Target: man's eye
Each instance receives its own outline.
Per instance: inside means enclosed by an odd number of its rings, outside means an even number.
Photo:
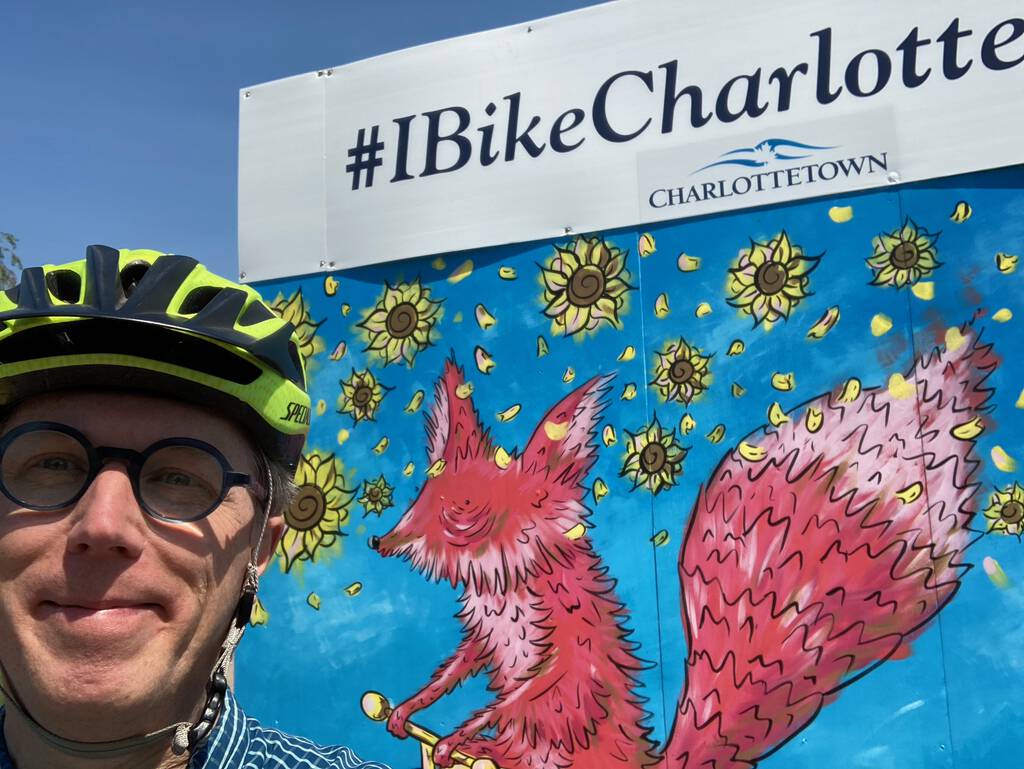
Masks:
[[[194,481],[191,476],[185,473],[172,471],[167,471],[158,476],[156,480],[161,483],[173,486],[192,486]]]
[[[46,470],[58,472],[67,472],[73,469],[72,462],[66,458],[53,456],[54,457],[45,457],[38,462],[38,466]]]

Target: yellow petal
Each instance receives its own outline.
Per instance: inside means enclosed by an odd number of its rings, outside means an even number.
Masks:
[[[778,402],[773,402],[769,408],[767,414],[769,422],[774,426],[778,427],[789,421],[789,417],[787,416]]]
[[[656,317],[663,318],[667,316],[670,312],[667,294],[661,293],[656,299],[654,312]]]
[[[330,360],[335,361],[340,360],[345,354],[347,350],[347,346],[345,341],[340,341],[334,350],[329,356]]]
[[[681,252],[677,260],[677,266],[680,271],[685,272],[690,272],[698,270],[700,267],[701,261],[699,257],[691,256]]]
[[[317,416],[323,416],[326,412],[327,405],[325,400],[319,399],[316,405],[316,412]]]
[[[343,303],[340,309],[343,316],[347,317],[351,310],[351,305],[347,303]]]
[[[544,422],[544,431],[549,440],[558,441],[562,439],[567,435],[570,422],[553,422],[549,420]]]
[[[906,505],[918,499],[922,495],[923,487],[920,482],[916,482],[896,492],[895,496]]]
[[[619,399],[628,401],[635,398],[637,394],[637,389],[635,383],[627,383],[624,388],[622,393]]]
[[[410,414],[415,413],[421,407],[424,397],[424,390],[417,390],[413,395],[404,409],[405,413]]]
[[[499,277],[504,280],[515,280],[517,276],[517,272],[514,268],[505,266],[501,266],[498,271]]]
[[[784,373],[774,372],[771,378],[771,386],[775,389],[781,391],[792,391],[795,387],[795,376],[793,372]]]
[[[321,606],[321,600],[317,593],[313,592],[310,592],[307,597],[306,601],[309,606],[318,611]]]
[[[476,346],[474,353],[476,366],[481,373],[488,374],[493,370],[496,364],[491,355],[481,346]]]
[[[711,305],[707,302],[700,302],[695,309],[695,316],[698,318],[702,318],[706,317],[712,313]]]
[[[738,383],[733,383],[731,387],[731,392],[734,397],[738,398],[743,396],[746,392],[744,387]]]
[[[472,393],[474,389],[472,382],[466,382],[457,386],[455,392],[457,398],[462,399],[468,398]]]
[[[345,588],[344,587],[344,591],[348,596],[353,597],[357,595],[361,592],[362,588],[362,583],[358,581],[355,581]]]
[[[512,463],[512,457],[504,448],[499,446],[496,450],[494,458],[495,464],[501,469],[505,469]]]
[[[954,351],[962,347],[966,340],[965,338],[957,327],[949,327],[945,333],[945,346],[948,351]]]
[[[427,469],[426,473],[429,478],[435,478],[439,476],[444,472],[446,464],[445,459],[438,459]]]
[[[815,433],[819,431],[823,424],[823,414],[820,409],[813,407],[809,407],[806,412],[805,417],[805,426],[809,433]]]
[[[1010,473],[1014,472],[1018,466],[1016,462],[1001,446],[997,445],[991,449],[990,455],[993,462],[998,469],[1003,472]]]
[[[250,616],[250,624],[254,626],[265,626],[269,620],[269,614],[258,597],[257,597],[253,604]]]
[[[655,252],[656,246],[654,237],[649,233],[644,233],[639,237],[638,251],[641,258],[646,257]]]
[[[746,460],[751,461],[761,461],[767,456],[767,451],[763,447],[757,446],[741,441],[738,447],[739,454]]]
[[[743,353],[745,349],[745,345],[742,341],[737,339],[732,341],[728,349],[727,354],[729,356],[737,356]]]
[[[983,560],[983,569],[993,584],[998,588],[1005,589],[1010,586],[1011,581],[996,559],[986,556]]]
[[[602,434],[602,440],[605,446],[609,447],[617,443],[617,438],[615,428],[609,424],[604,427]]]
[[[861,392],[861,382],[855,377],[850,377],[844,384],[841,392],[838,397],[838,401],[842,403],[850,403],[856,400],[859,396]]]
[[[453,323],[461,323],[463,320],[463,314],[461,311],[457,311],[452,318]]]
[[[543,336],[538,336],[537,339],[536,351],[537,357],[542,357],[548,354],[548,344]]]
[[[474,265],[472,260],[466,260],[452,271],[447,280],[449,283],[456,284],[460,282],[471,275],[473,271]]]
[[[1019,409],[1024,409],[1024,390],[1022,390],[1014,406]]]
[[[950,432],[955,437],[961,440],[972,440],[982,433],[984,429],[984,423],[982,419],[976,416],[970,420],[953,427]]]
[[[811,327],[807,333],[807,338],[816,339],[822,339],[838,322],[840,318],[840,310],[838,306],[830,306],[817,322]]]
[[[1016,269],[1018,261],[1018,256],[1000,252],[996,254],[996,266],[1000,273],[1005,274],[1012,274]]]
[[[508,422],[512,420],[517,416],[521,409],[521,404],[513,404],[513,405],[505,409],[497,414],[498,420],[502,422]]]
[[[681,434],[686,435],[690,433],[696,426],[696,421],[690,414],[684,414],[680,421],[680,430]]]
[[[628,344],[624,349],[619,355],[616,360],[622,362],[630,361],[634,359],[636,352],[634,346]]]
[[[661,547],[667,545],[670,540],[670,536],[668,530],[662,529],[653,536],[650,541],[657,547]]]
[[[955,223],[962,223],[966,221],[970,218],[973,212],[971,206],[965,201],[960,200],[956,205],[952,213],[949,218]]]
[[[893,327],[893,323],[890,317],[882,313],[878,313],[873,316],[871,320],[871,333],[876,337],[882,336],[890,331]]]
[[[934,283],[930,281],[923,281],[915,284],[910,288],[914,296],[925,301],[931,301],[934,297]]]
[[[595,503],[599,503],[609,492],[609,489],[607,485],[601,478],[596,478],[592,490]]]
[[[845,223],[850,221],[853,217],[853,206],[834,206],[829,209],[828,216],[834,223]]]
[[[718,444],[724,438],[726,427],[722,424],[718,424],[705,436],[708,441],[713,444]]]
[[[915,392],[915,384],[907,381],[901,373],[894,373],[888,378],[887,390],[892,397],[899,400],[906,399],[914,396]]]
[[[414,462],[410,462],[405,465],[402,472],[404,477],[410,477],[413,475],[415,468]]]
[[[336,294],[339,284],[339,283],[333,276],[327,275],[324,280],[324,292],[328,297],[332,297]]]
[[[565,536],[570,540],[577,540],[584,536],[586,532],[586,527],[582,522],[574,526],[565,532]]]
[[[385,436],[380,439],[376,445],[372,449],[374,453],[380,455],[384,453],[387,449],[389,445],[389,438]]]
[[[350,434],[348,429],[343,428],[338,431],[337,437],[337,441],[338,445],[344,444],[349,438]]]
[[[446,266],[446,260],[442,257],[436,257],[431,263],[433,268],[439,271],[444,270]]]
[[[1012,311],[1007,308],[1002,308],[994,313],[992,317],[997,322],[1002,323],[1011,320],[1013,316]]]
[[[494,326],[497,321],[495,318],[487,309],[483,304],[477,304],[475,310],[475,316],[477,323],[481,329],[486,330]]]
[[[575,370],[572,366],[568,366],[562,376],[562,381],[566,383],[572,382],[575,378]]]

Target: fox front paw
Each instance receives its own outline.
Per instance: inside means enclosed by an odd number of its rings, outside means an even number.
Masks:
[[[446,769],[452,766],[454,762],[452,755],[455,751],[459,750],[464,740],[462,736],[456,733],[441,740],[434,746],[433,753],[433,760],[436,766]]]
[[[407,703],[403,703],[393,709],[387,721],[387,728],[390,733],[396,737],[404,739],[409,736],[406,727],[407,722],[410,716],[414,711]]]

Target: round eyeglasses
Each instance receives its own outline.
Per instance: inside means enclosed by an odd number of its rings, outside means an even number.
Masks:
[[[136,499],[143,510],[152,517],[170,522],[190,522],[204,518],[221,504],[233,486],[246,486],[259,492],[248,474],[234,471],[222,453],[212,445],[193,438],[173,437],[158,441],[142,451],[115,447],[94,447],[82,433],[70,426],[55,422],[35,421],[17,426],[0,438],[0,492],[19,506],[37,511],[52,511],[71,506],[81,498],[107,461],[125,463]]]

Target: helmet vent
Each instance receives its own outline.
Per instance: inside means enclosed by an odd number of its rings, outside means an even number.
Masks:
[[[203,310],[221,291],[221,287],[211,286],[202,286],[194,289],[186,296],[179,309],[180,313],[186,315],[193,315]]]
[[[128,264],[120,271],[120,278],[123,294],[126,299],[131,296],[137,286],[141,281],[151,266],[149,262],[143,261],[136,261]]]
[[[243,326],[253,325],[277,317],[263,302],[257,301],[252,301],[243,313],[239,320],[239,324]]]
[[[45,279],[47,288],[52,295],[62,302],[76,304],[80,302],[82,281],[80,276],[77,272],[70,270],[55,270],[47,274]]]

